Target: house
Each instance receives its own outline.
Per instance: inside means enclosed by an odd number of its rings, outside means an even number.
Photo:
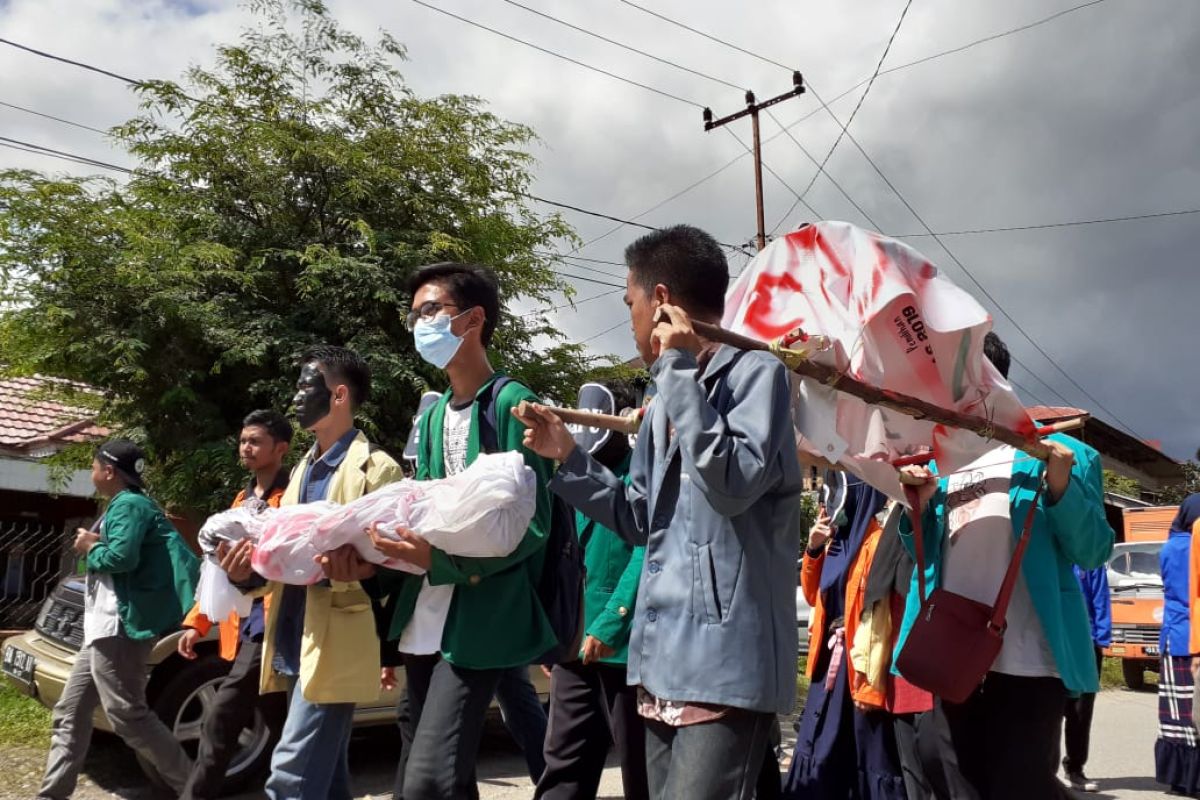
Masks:
[[[1143,494],[1142,498],[1123,498],[1135,501],[1153,501],[1156,495],[1169,487],[1182,483],[1185,477],[1182,465],[1161,451],[1155,442],[1145,441],[1093,416],[1087,419],[1083,427],[1067,434],[1091,446],[1099,452],[1104,469],[1135,480],[1140,484]],[[1077,408],[1057,406],[1032,406],[1027,409],[1033,418],[1045,424],[1071,419],[1089,413]],[[1113,503],[1120,504],[1122,497],[1113,494]]]
[[[70,549],[76,527],[90,527],[98,510],[89,470],[55,471],[46,460],[70,445],[94,441],[108,433],[94,423],[95,413],[84,400],[98,394],[91,386],[36,376],[0,379],[0,629],[30,626],[40,604],[63,573],[72,569],[75,561]]]

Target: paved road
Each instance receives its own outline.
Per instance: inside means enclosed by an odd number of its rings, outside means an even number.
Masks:
[[[1156,736],[1156,696],[1151,692],[1136,693],[1123,690],[1104,691],[1096,705],[1091,756],[1087,772],[1102,785],[1100,794],[1078,796],[1107,800],[1146,800],[1167,796],[1154,781],[1153,747]],[[99,738],[86,766],[87,774],[75,796],[81,800],[157,800],[166,796],[148,789],[129,751],[110,737]],[[488,736],[478,765],[482,800],[506,800],[532,797],[532,788],[525,771],[524,762],[500,729]],[[387,730],[377,730],[357,736],[351,750],[351,767],[360,798],[389,798],[393,771],[399,744],[397,735]],[[44,764],[44,752],[9,750],[2,754],[5,777],[0,782],[0,798],[29,798],[34,794],[37,779]],[[611,766],[605,773],[599,796],[604,800],[617,800],[621,795],[619,770]],[[262,793],[240,794],[235,800],[262,800]]]

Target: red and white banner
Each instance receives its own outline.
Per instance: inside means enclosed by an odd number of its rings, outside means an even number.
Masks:
[[[903,243],[843,222],[817,222],[770,243],[739,275],[727,297],[724,327],[769,342],[799,327],[809,334],[829,337],[832,347],[814,355],[812,360],[835,367],[839,372],[889,391],[910,395],[957,412],[978,416],[1030,436],[1037,428],[1010,385],[983,355],[983,340],[993,320],[969,293],[957,287],[920,253]],[[953,472],[997,444],[971,432],[922,421],[866,402],[804,377],[797,382],[794,419],[801,448],[842,465],[888,495],[903,497],[891,460],[933,449],[941,473]]]

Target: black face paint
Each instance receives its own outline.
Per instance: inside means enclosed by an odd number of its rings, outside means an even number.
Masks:
[[[320,370],[317,362],[313,361],[303,365],[297,385],[297,392],[293,399],[297,420],[303,429],[308,430],[329,414],[331,407],[332,395]]]

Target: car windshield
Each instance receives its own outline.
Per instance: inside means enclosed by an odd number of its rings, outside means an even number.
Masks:
[[[1160,571],[1159,555],[1162,548],[1162,542],[1117,544],[1108,564],[1109,580],[1112,590],[1129,589],[1140,587],[1158,587],[1162,585]]]

